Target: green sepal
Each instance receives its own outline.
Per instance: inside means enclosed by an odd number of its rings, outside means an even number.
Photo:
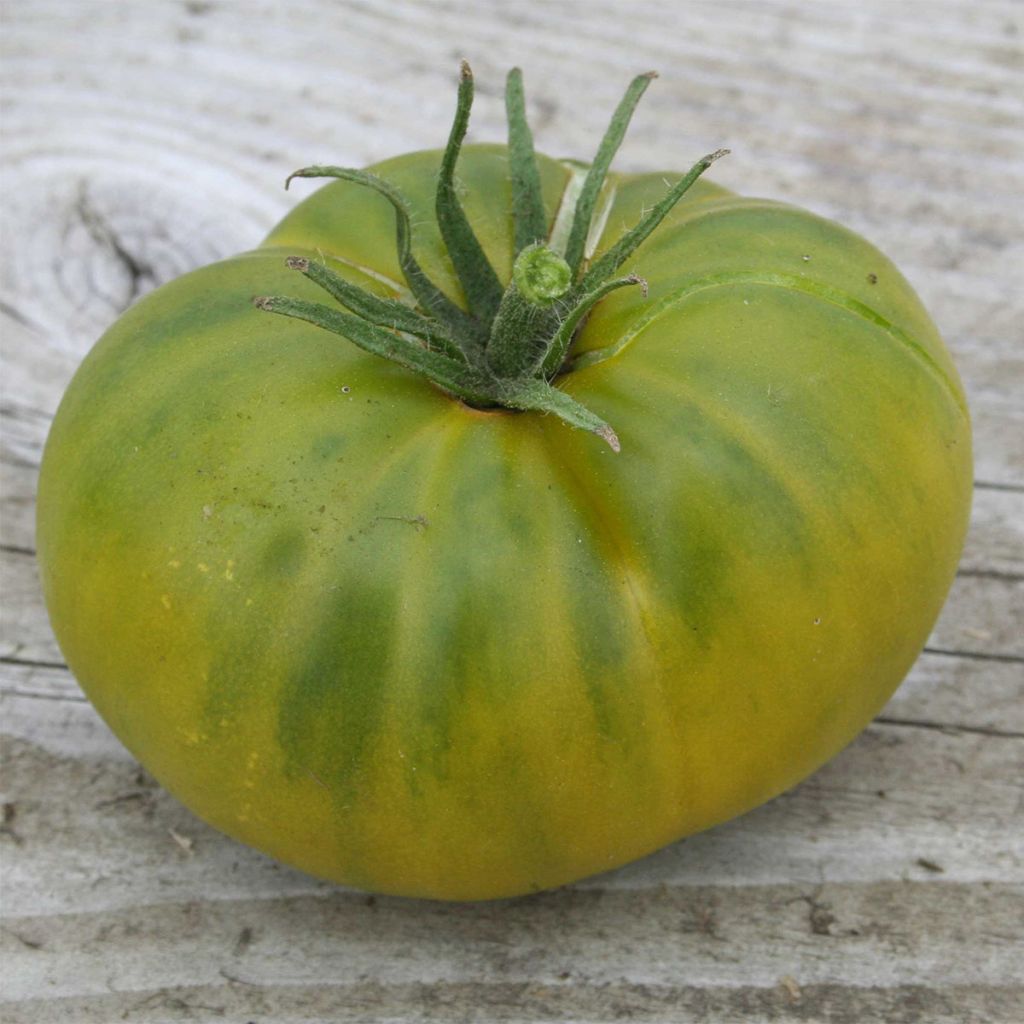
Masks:
[[[725,149],[721,149],[702,158],[689,170],[648,213],[645,217],[590,266],[580,282],[577,292],[582,293],[594,288],[618,269],[659,224],[688,190],[712,163],[730,152]]]
[[[459,200],[454,181],[454,170],[466,132],[473,98],[473,78],[468,62],[462,61],[456,113],[439,172],[436,196],[436,217],[441,234],[466,298],[470,311],[480,322],[488,324],[495,316],[502,297],[503,288],[468,220]]]
[[[576,204],[571,228],[565,251],[565,257],[575,276],[583,260],[585,246],[598,196],[606,178],[611,163],[622,141],[637,104],[656,74],[649,72],[634,78],[614,114],[588,172]]]
[[[393,185],[380,177],[364,171],[340,167],[315,165],[295,171],[286,180],[286,189],[294,178],[333,177],[369,187],[391,203],[396,215],[396,237],[399,263],[410,289],[417,300],[432,316],[446,324],[450,332],[467,354],[472,347],[482,349],[487,337],[487,328],[455,304],[430,280],[412,253],[412,231],[409,205],[402,193]]]
[[[280,296],[258,296],[252,302],[261,310],[305,321],[346,338],[369,353],[388,359],[429,379],[445,391],[471,404],[485,408],[498,405],[519,410],[552,413],[570,425],[592,432],[603,439],[617,453],[620,449],[618,437],[610,426],[567,394],[538,379],[522,379],[497,381],[484,379],[464,365],[442,354],[422,348],[402,336],[370,324],[353,314],[344,313],[322,304]]]
[[[614,452],[619,452],[621,447],[619,439],[611,426],[574,399],[567,393],[552,386],[545,381],[534,378],[503,381],[496,395],[501,405],[525,411],[539,411],[554,414],[568,424],[595,434],[604,440]]]
[[[581,322],[594,306],[610,292],[619,288],[634,285],[640,285],[646,298],[647,292],[647,282],[636,274],[607,281],[582,296],[561,323],[542,361],[541,366],[544,376],[549,378],[559,372],[565,361],[575,333]]]
[[[547,216],[544,208],[541,179],[534,149],[532,134],[526,118],[522,74],[520,68],[513,68],[507,76],[505,97],[508,126],[508,150],[512,197],[515,246],[516,255],[531,245],[544,241],[547,234]]]
[[[478,387],[477,379],[465,364],[440,353],[424,348],[401,335],[369,323],[354,314],[345,313],[323,304],[281,296],[261,296],[253,298],[253,303],[262,310],[305,321],[343,337],[369,353],[385,358],[428,378],[445,390],[470,402],[490,403],[491,397]]]
[[[369,322],[378,326],[404,332],[422,340],[432,349],[442,351],[453,358],[465,360],[463,353],[438,322],[429,319],[399,301],[375,295],[347,281],[324,264],[301,257],[289,257],[286,261],[287,267],[298,271],[319,286],[353,313]]]

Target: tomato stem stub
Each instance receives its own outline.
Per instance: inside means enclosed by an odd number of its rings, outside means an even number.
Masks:
[[[469,309],[462,308],[431,281],[414,256],[411,205],[396,186],[366,171],[330,166],[310,166],[290,174],[285,186],[295,177],[332,177],[368,187],[387,199],[395,213],[397,259],[417,307],[367,292],[334,273],[325,263],[292,256],[287,264],[324,289],[336,306],[277,296],[261,296],[253,301],[260,310],[304,320],[342,336],[367,351],[401,364],[471,406],[548,412],[603,439],[617,453],[620,443],[612,427],[552,383],[567,367],[574,335],[595,304],[619,287],[647,283],[635,275],[613,276],[713,161],[727,153],[722,149],[700,159],[642,219],[589,266],[584,255],[599,193],[637,105],[655,73],[636,76],[614,114],[576,200],[564,252],[557,252],[549,237],[539,171],[527,118],[521,72],[514,68],[507,77],[508,156],[516,257],[510,282],[503,286],[462,207],[455,184],[455,169],[467,129],[473,97],[473,76],[468,64],[462,62],[455,118],[440,165],[435,201],[437,224]]]
[[[523,250],[514,263],[511,282],[504,294],[492,327],[486,351],[487,364],[496,377],[505,379],[535,376],[549,349],[553,327],[556,331],[561,318],[555,304],[567,294],[572,285],[572,275],[568,264],[556,253],[540,244],[534,244]]]

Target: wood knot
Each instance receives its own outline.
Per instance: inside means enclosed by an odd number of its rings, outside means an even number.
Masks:
[[[22,257],[13,268],[20,312],[50,337],[55,346],[81,355],[122,312],[152,289],[190,270],[252,247],[259,239],[265,226],[248,223],[232,211],[211,210],[211,198],[138,177],[115,173],[93,178],[27,175],[12,186],[20,201],[13,213],[8,237],[25,239]]]

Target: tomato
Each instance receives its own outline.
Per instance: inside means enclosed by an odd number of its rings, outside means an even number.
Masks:
[[[373,891],[454,899],[501,897],[549,887],[614,867],[760,804],[802,779],[851,740],[883,705],[921,650],[954,576],[971,496],[970,426],[963,390],[937,331],[899,271],[864,239],[810,212],[696,181],[621,265],[630,275],[581,316],[565,359],[529,381],[558,393],[555,404],[528,411],[454,393],[298,315],[330,305],[313,269],[414,308],[395,242],[394,204],[354,176],[327,185],[299,204],[257,249],[169,282],[123,314],[87,356],[64,397],[46,447],[39,490],[38,547],[45,594],[56,635],[81,686],[117,735],[166,787],[213,826],[305,871]],[[522,135],[505,145],[457,147],[461,208],[503,289],[531,237],[517,211],[516,169],[536,168],[533,221],[545,254],[567,246],[565,212],[588,169],[524,151]],[[371,169],[401,193],[411,213],[413,253],[470,335],[480,324],[435,217],[435,192],[449,149],[401,156]],[[666,174],[608,175],[598,184],[591,240],[571,287],[666,195]],[[508,365],[528,360],[515,346],[524,324],[561,322],[566,310],[542,298],[514,306],[506,290]],[[444,339],[417,349],[457,363],[459,346]]]

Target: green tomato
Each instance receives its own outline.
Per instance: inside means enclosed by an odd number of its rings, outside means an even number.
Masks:
[[[619,865],[771,799],[833,756],[877,713],[913,663],[935,621],[956,569],[971,497],[970,427],[963,391],[938,333],[907,283],[884,256],[850,231],[802,210],[697,182],[623,265],[649,285],[607,293],[578,328],[553,387],[614,427],[621,453],[549,412],[475,406],[311,323],[254,309],[254,294],[323,300],[321,288],[285,264],[299,255],[378,296],[409,297],[395,248],[395,210],[382,196],[353,180],[333,182],[299,205],[259,248],[164,285],[123,315],[88,355],[65,395],[46,447],[39,490],[38,548],[45,594],[57,638],[83,689],[128,748],[182,801],[215,827],[308,872],[374,891],[455,899],[495,898],[550,887]],[[507,148],[481,145],[461,152],[459,174],[466,217],[501,283],[509,282],[517,249]],[[420,267],[456,305],[467,302],[433,217],[440,153],[404,155],[373,168],[408,200]],[[588,267],[666,193],[661,174],[609,175],[601,192],[604,226]],[[574,165],[536,157],[546,231],[558,233],[561,198],[580,178]]]

